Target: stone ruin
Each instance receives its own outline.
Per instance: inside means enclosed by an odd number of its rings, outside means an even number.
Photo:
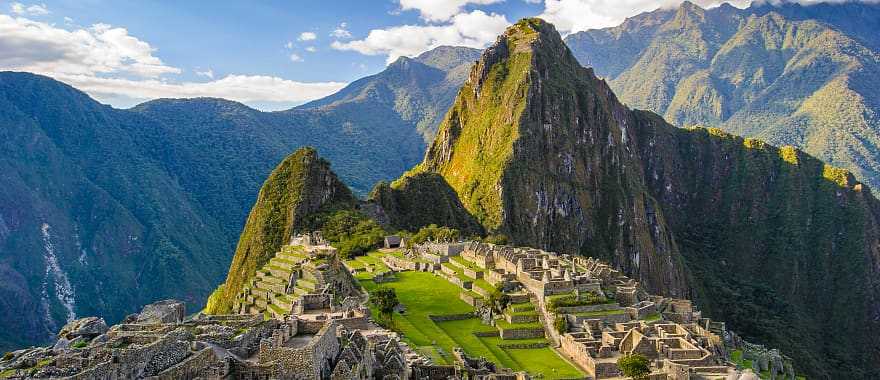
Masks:
[[[483,358],[472,357],[460,349],[453,350],[453,365],[438,365],[405,344],[397,334],[373,323],[365,294],[356,290],[353,278],[317,233],[297,236],[260,270],[238,300],[237,314],[186,316],[184,303],[172,300],[158,301],[114,326],[107,326],[103,319],[92,317],[72,321],[61,329],[56,345],[12,351],[0,359],[0,373],[6,378],[101,379],[435,379],[529,380],[526,372],[513,372]],[[616,363],[621,356],[638,353],[651,361],[650,380],[755,380],[759,375],[730,361],[734,348],[773,379],[794,379],[792,362],[776,350],[746,343],[721,323],[703,317],[690,301],[647,294],[637,282],[598,260],[530,249],[469,242],[449,244],[433,243],[415,247],[402,259],[435,263],[418,269],[431,271],[462,287],[461,299],[489,297],[478,278],[503,291],[513,304],[531,307],[515,310],[510,305],[499,315],[474,301],[478,316],[499,328],[496,336],[516,347],[518,340],[545,336],[550,343],[529,343],[524,346],[552,347],[593,379],[622,378]],[[564,330],[558,332],[548,321],[564,319]],[[509,328],[517,323],[532,326],[538,322],[539,327]],[[256,289],[266,290],[266,297],[259,297]],[[462,281],[471,275],[474,281]]]

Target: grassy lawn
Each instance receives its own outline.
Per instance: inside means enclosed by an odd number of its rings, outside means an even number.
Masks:
[[[573,314],[579,317],[597,317],[615,315],[625,314],[625,309],[617,309],[613,310],[609,310],[597,311],[577,313]]]
[[[452,364],[453,347],[462,347],[469,355],[485,357],[503,366],[518,370],[525,370],[533,374],[543,374],[547,379],[584,376],[580,372],[557,355],[551,348],[529,349],[506,349],[501,347],[502,344],[534,342],[546,342],[543,339],[504,341],[497,337],[476,337],[473,333],[479,331],[495,331],[493,327],[484,325],[476,318],[435,323],[428,316],[466,313],[474,310],[471,306],[460,300],[457,295],[463,290],[441,277],[425,272],[400,272],[397,281],[383,284],[396,290],[399,300],[406,308],[405,315],[395,314],[392,328],[402,334],[405,340],[417,350],[441,364]],[[361,281],[367,291],[374,291],[378,286],[370,281]]]
[[[462,266],[470,269],[476,271],[484,271],[487,270],[483,268],[472,262],[467,260],[464,258],[460,256],[452,256],[449,260],[453,261]]]

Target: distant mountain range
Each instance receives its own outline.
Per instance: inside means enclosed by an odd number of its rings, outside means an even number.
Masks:
[[[706,10],[686,1],[676,9],[661,9],[632,17],[616,27],[576,33],[567,37],[566,42],[580,62],[608,80],[612,88],[629,107],[656,111],[670,122],[680,126],[702,125],[719,127],[734,134],[763,139],[772,144],[796,146],[834,165],[848,169],[874,188],[880,184],[880,59],[880,5],[855,2],[806,6],[785,2],[779,5],[760,4],[742,10],[728,5]]]
[[[0,322],[0,349],[47,341],[71,315],[102,315],[112,322],[156,299],[173,296],[198,307],[223,277],[243,224],[261,183],[280,159],[302,146],[311,145],[334,162],[336,171],[357,192],[364,194],[378,181],[395,178],[422,158],[428,136],[432,135],[480,51],[467,48],[441,47],[415,58],[401,58],[380,73],[355,82],[333,96],[286,111],[266,113],[223,99],[165,99],[148,102],[126,111],[99,104],[80,91],[46,77],[24,73],[0,72],[0,219]]]

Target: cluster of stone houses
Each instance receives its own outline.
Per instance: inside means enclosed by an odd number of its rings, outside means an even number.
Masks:
[[[536,305],[537,317],[517,315],[504,314],[508,327],[500,326],[502,340],[535,337],[535,331],[504,334],[511,322],[542,322],[544,326],[540,334],[552,341],[558,351],[579,367],[592,379],[613,379],[624,378],[616,362],[622,357],[637,353],[651,360],[651,380],[684,380],[697,379],[718,380],[757,379],[758,375],[747,369],[738,369],[730,359],[730,350],[742,345],[734,333],[728,331],[723,323],[704,318],[689,300],[650,295],[637,282],[599,260],[550,252],[531,248],[503,246],[479,242],[429,243],[412,247],[405,256],[432,264],[418,269],[432,271],[463,288],[462,299],[478,307],[489,291],[481,288],[480,279],[507,293],[512,300],[527,298]],[[791,364],[780,359],[780,365],[766,367],[772,379],[795,378]],[[413,268],[398,258],[389,258],[387,264],[393,268]],[[563,317],[566,328],[560,332],[550,323]],[[570,302],[554,304],[561,297]]]

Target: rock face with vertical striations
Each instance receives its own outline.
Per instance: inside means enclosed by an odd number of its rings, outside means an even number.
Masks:
[[[331,170],[329,162],[319,157],[316,150],[312,148],[301,148],[281,162],[273,171],[260,190],[257,200],[251,211],[242,233],[225,283],[209,300],[207,311],[211,313],[222,313],[230,310],[232,300],[248,278],[252,277],[258,268],[267,262],[304,224],[307,216],[331,207],[349,207],[354,205],[357,201],[348,188]]]
[[[836,169],[792,147],[777,148],[753,139],[742,139],[714,129],[677,129],[652,112],[631,110],[619,102],[607,83],[579,65],[552,25],[536,18],[518,22],[483,53],[445,118],[423,162],[389,187],[407,194],[404,183],[418,176],[429,176],[453,189],[461,204],[488,233],[506,234],[515,244],[600,257],[609,260],[655,292],[694,298],[710,317],[726,320],[747,338],[789,351],[807,374],[819,378],[869,378],[880,371],[880,345],[876,332],[880,326],[880,253],[877,200],[845,170]]]

